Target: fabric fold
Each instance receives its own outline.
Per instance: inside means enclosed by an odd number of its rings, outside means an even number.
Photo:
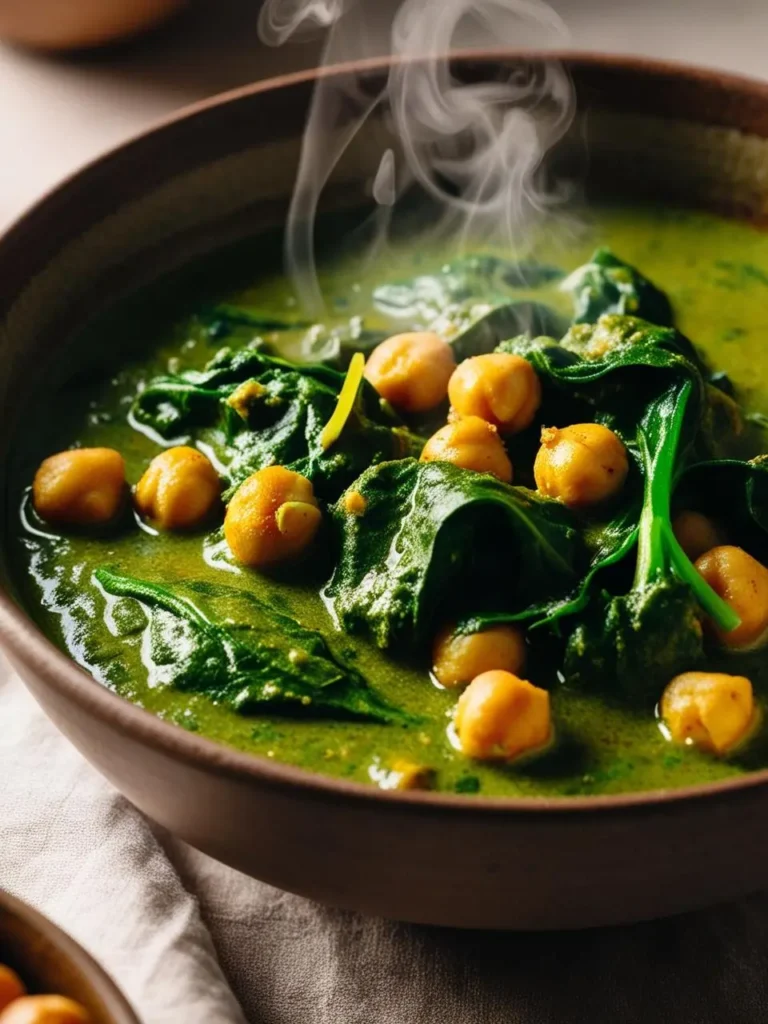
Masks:
[[[211,937],[201,917],[197,900],[184,886],[150,823],[82,758],[75,748],[57,731],[4,662],[0,666],[0,814],[2,826],[0,849],[0,886],[37,907],[87,949],[113,977],[145,1024],[245,1024],[245,1018],[219,966]]]

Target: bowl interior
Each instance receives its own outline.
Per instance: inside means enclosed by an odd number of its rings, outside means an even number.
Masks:
[[[263,85],[206,105],[96,162],[44,202],[6,236],[0,290],[0,452],[7,475],[13,468],[12,434],[29,407],[31,395],[62,384],[88,361],[103,361],[104,353],[83,350],[82,327],[119,299],[198,256],[283,223],[300,155],[300,143],[312,86],[311,77],[298,76],[275,86]],[[580,59],[568,61],[579,96],[579,114],[569,132],[549,158],[550,172],[574,180],[587,196],[683,202],[761,221],[768,212],[768,90],[736,79],[649,66]],[[384,116],[371,118],[346,151],[323,194],[323,210],[371,205],[371,182],[386,148],[397,146]],[[486,74],[503,58],[469,58],[456,63],[457,72],[469,78]],[[0,527],[3,533],[16,514],[7,486]],[[0,550],[0,577],[8,593],[15,593],[4,550]],[[368,71],[368,85],[374,89],[382,74],[375,66]],[[119,346],[110,347],[109,360],[120,360]]]

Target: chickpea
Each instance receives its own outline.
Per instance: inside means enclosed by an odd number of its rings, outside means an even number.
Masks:
[[[488,671],[475,677],[459,699],[455,715],[455,726],[463,752],[470,757],[481,759],[512,759],[524,753],[543,747],[549,742],[552,732],[549,695],[546,690],[539,688],[507,671]]]
[[[315,499],[311,482],[304,477],[281,466],[272,466],[253,473],[237,490],[229,504],[224,521],[224,531],[227,542],[235,557],[242,564],[256,568],[294,558],[311,543],[321,523],[322,514]]]
[[[167,530],[180,530],[194,528],[205,522],[220,502],[221,482],[210,460],[198,450],[185,446],[178,446],[166,450],[154,458],[136,486],[134,497],[135,506],[141,515]]]
[[[558,499],[570,507],[586,506],[600,502],[616,494],[624,484],[629,468],[628,456],[624,445],[615,433],[606,427],[595,423],[584,423],[561,428],[542,428],[541,445],[534,463],[534,476],[538,490],[544,495]]]
[[[673,522],[673,533],[687,556],[694,561],[706,552],[722,543],[722,539],[719,529],[713,521],[699,512],[688,510],[683,510],[676,515]]]
[[[754,705],[751,681],[745,677],[709,672],[689,672],[676,676],[665,689],[660,702],[660,713],[674,741],[693,745],[720,754],[733,747],[747,734],[754,719]]]
[[[429,767],[406,758],[397,758],[392,762],[391,769],[377,772],[376,776],[379,787],[383,789],[414,790],[426,790],[431,788],[434,780],[434,770]]]
[[[0,1024],[92,1024],[92,1018],[82,1005],[68,998],[56,995],[38,995],[19,998],[0,1014]]]
[[[24,985],[18,975],[10,967],[0,964],[0,1012],[6,1008],[10,1003],[24,995],[26,991]]]
[[[721,598],[734,610],[741,620],[740,625],[727,633],[712,627],[721,642],[729,647],[743,649],[757,646],[765,639],[768,628],[768,569],[738,546],[722,545],[710,550],[696,560],[695,566],[704,579]]]
[[[520,356],[504,353],[491,353],[466,359],[456,368],[447,387],[451,406],[459,417],[477,416],[496,426],[502,433],[515,434],[530,425],[541,402],[541,385],[532,365]]]
[[[455,368],[455,361],[452,349],[439,335],[427,331],[400,334],[391,337],[378,345],[369,356],[365,369],[365,376],[381,396],[397,409],[409,413],[423,412],[433,408],[445,399],[449,380]]]
[[[522,670],[526,655],[524,635],[522,630],[512,625],[498,625],[476,633],[459,635],[449,627],[438,635],[433,650],[433,673],[442,686],[450,688],[465,684],[485,672],[500,670],[515,674]]]
[[[506,483],[511,483],[513,475],[512,465],[495,426],[476,416],[469,416],[446,425],[437,431],[428,441],[421,454],[421,461],[446,461],[465,469],[483,473],[489,473]]]
[[[123,458],[117,451],[106,448],[82,448],[62,452],[45,459],[36,472],[33,484],[33,504],[39,516],[50,523],[80,526],[101,525],[113,520],[122,507],[126,489],[125,466]]]

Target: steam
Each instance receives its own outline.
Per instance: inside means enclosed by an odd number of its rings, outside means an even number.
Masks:
[[[370,76],[353,73],[319,79],[312,99],[286,231],[286,264],[303,307],[314,316],[322,313],[323,303],[314,264],[314,223],[320,196],[340,158],[374,111],[386,109],[400,147],[383,151],[371,193],[380,210],[375,223],[384,231],[398,199],[408,190],[418,186],[440,209],[437,227],[450,252],[460,252],[470,238],[474,244],[502,243],[515,255],[525,251],[534,225],[547,219],[568,197],[567,188],[545,180],[541,159],[562,136],[572,121],[575,103],[570,77],[559,62],[516,62],[494,80],[464,81],[454,75],[445,54],[468,49],[543,49],[566,42],[568,35],[563,21],[541,0],[407,0],[389,5],[383,0],[267,0],[261,12],[259,28],[263,42],[277,46],[294,34],[322,28],[328,31],[323,60],[325,65],[385,54],[396,57],[383,88],[372,90]]]

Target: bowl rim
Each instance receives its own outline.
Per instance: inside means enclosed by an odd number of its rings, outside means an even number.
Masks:
[[[533,797],[478,796],[427,791],[384,790],[369,784],[329,776],[230,747],[163,719],[103,686],[53,643],[5,589],[0,586],[0,641],[13,657],[85,713],[132,736],[137,741],[162,754],[215,775],[256,783],[277,790],[300,791],[305,797],[416,813],[529,816],[586,814],[649,813],[699,801],[713,802],[768,786],[768,768],[733,778],[683,787],[591,796]],[[362,70],[383,71],[395,61],[390,57],[376,57],[324,67],[304,70],[244,85],[187,105],[155,121],[146,128],[90,160],[54,184],[0,232],[0,259],[6,243],[25,230],[28,221],[44,212],[46,205],[75,181],[117,159],[169,127],[263,93],[309,84],[320,79]],[[615,71],[697,85],[707,85],[757,96],[768,105],[768,81],[701,65],[621,54],[570,50],[469,49],[451,53],[451,60],[469,63],[513,60],[562,61],[567,67]]]
[[[28,925],[32,930],[50,943],[85,979],[96,995],[103,1003],[106,1011],[116,1024],[140,1024],[140,1020],[116,983],[96,959],[70,935],[37,909],[7,890],[0,888],[0,914],[7,913]]]

